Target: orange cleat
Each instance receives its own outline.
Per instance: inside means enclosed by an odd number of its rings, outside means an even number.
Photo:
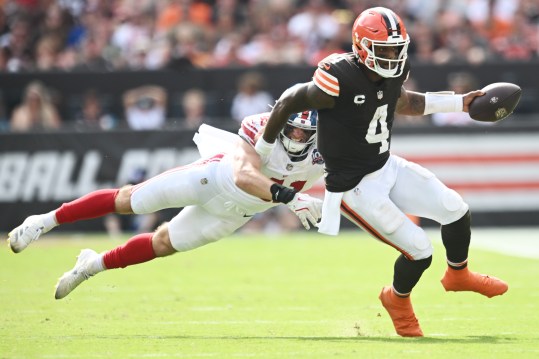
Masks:
[[[441,282],[446,291],[471,291],[479,293],[490,298],[495,296],[504,294],[508,289],[508,284],[502,280],[494,277],[470,271],[468,268],[457,270],[448,267],[443,278],[442,277]]]
[[[395,328],[398,335],[405,337],[422,337],[423,333],[414,312],[410,298],[411,297],[400,297],[395,294],[391,286],[385,286],[380,293],[379,298],[392,319]]]

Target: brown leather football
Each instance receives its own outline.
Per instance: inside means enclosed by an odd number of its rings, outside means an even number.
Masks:
[[[469,113],[470,117],[477,121],[486,122],[495,122],[500,121],[508,117],[514,110],[518,104],[521,97],[522,90],[519,86],[511,83],[501,82],[497,83],[493,83],[483,88],[482,90],[486,95],[474,98],[469,107]]]

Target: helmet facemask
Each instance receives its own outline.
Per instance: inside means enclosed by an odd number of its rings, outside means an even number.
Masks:
[[[296,114],[290,117],[285,126],[279,134],[279,139],[288,155],[293,162],[301,161],[306,157],[316,139],[316,123],[317,115],[316,111],[307,111],[302,113]],[[297,129],[301,130],[299,133]]]
[[[399,77],[403,72],[405,63],[407,59],[407,52],[409,41],[409,37],[405,40],[398,40],[394,42],[370,40],[366,38],[363,38],[358,45],[365,51],[367,55],[363,62],[368,68],[384,78],[388,78]],[[398,51],[398,55],[396,59],[391,59],[377,55],[376,49],[381,47],[396,47]]]

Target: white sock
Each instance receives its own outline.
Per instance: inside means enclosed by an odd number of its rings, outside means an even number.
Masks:
[[[103,271],[106,270],[106,269],[103,262],[103,254],[99,254],[89,265],[88,270],[89,274],[93,275]]]
[[[55,214],[56,210],[51,211],[45,214],[41,215],[43,221],[44,227],[45,227],[43,232],[45,233],[49,231],[58,225]]]

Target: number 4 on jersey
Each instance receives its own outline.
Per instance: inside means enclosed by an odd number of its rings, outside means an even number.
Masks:
[[[389,136],[389,133],[386,120],[387,116],[387,109],[388,105],[386,104],[377,108],[377,109],[369,125],[367,133],[365,137],[366,141],[371,144],[380,143],[380,147],[379,154],[386,152],[389,148],[389,144],[388,140]],[[380,132],[376,134],[378,127],[378,122],[380,125]]]

